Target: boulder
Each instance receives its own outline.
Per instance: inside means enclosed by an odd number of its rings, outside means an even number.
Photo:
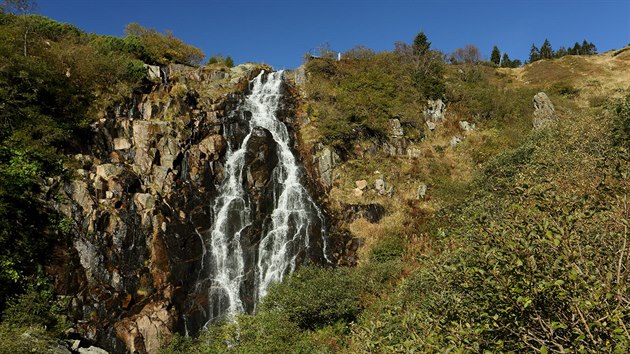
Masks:
[[[539,92],[534,96],[533,101],[534,110],[533,117],[533,129],[539,129],[547,125],[552,122],[557,121],[557,118],[555,113],[555,109],[552,103],[548,97],[544,92]]]
[[[125,318],[114,325],[116,334],[127,346],[128,352],[135,353],[158,353],[160,348],[168,344],[172,339],[175,314],[174,308],[166,301],[148,303],[137,315]]]
[[[104,180],[107,180],[120,174],[123,170],[123,168],[117,166],[112,164],[102,164],[96,166],[96,175]]]
[[[199,149],[202,153],[206,154],[207,158],[214,161],[218,160],[222,155],[226,147],[226,143],[225,138],[221,135],[217,134],[213,134],[203,139],[199,144]]]
[[[432,131],[436,129],[436,124],[434,122],[430,121],[426,121],[426,124],[429,130]]]
[[[81,180],[76,180],[71,182],[70,189],[70,196],[72,200],[82,208],[84,214],[86,215],[91,213],[93,209],[95,204],[90,193],[87,183]]]
[[[109,352],[101,348],[93,346],[91,346],[87,348],[78,348],[78,353],[81,354],[108,354]]]
[[[363,190],[368,186],[368,182],[365,180],[358,180],[354,182],[356,183],[355,184],[358,190]]]
[[[460,137],[456,136],[455,136],[451,138],[450,142],[450,146],[453,147],[454,147],[461,143],[462,139]]]
[[[340,160],[339,156],[331,149],[328,147],[324,146],[317,152],[316,156],[317,166],[321,177],[321,181],[327,189],[328,188],[332,187],[333,177],[333,170]]]
[[[435,100],[427,100],[427,108],[423,111],[424,115],[425,121],[440,122],[444,120],[445,118],[446,104],[440,99]]]
[[[160,157],[160,166],[167,168],[174,168],[173,163],[179,153],[176,139],[170,136],[163,136],[158,142],[156,146],[158,152]]]
[[[245,153],[245,177],[244,186],[249,192],[252,203],[252,208],[261,219],[263,214],[269,209],[273,207],[273,198],[272,183],[273,171],[278,163],[277,150],[277,146],[270,131],[260,127],[255,127],[252,131]]]
[[[420,183],[417,189],[416,194],[416,199],[424,199],[426,195],[427,189],[427,185],[424,183]]]
[[[113,142],[114,146],[114,150],[125,150],[131,148],[132,145],[131,144],[129,140],[125,138],[114,138]]]
[[[146,193],[136,193],[133,198],[134,201],[139,210],[149,210],[154,208],[156,200],[155,197],[150,194]]]
[[[459,125],[462,130],[466,132],[472,131],[475,129],[475,125],[474,123],[470,123],[467,121],[459,121]]]
[[[401,138],[404,136],[404,132],[401,124],[399,119],[389,119],[390,135],[393,138]]]
[[[380,195],[384,195],[387,193],[385,181],[381,178],[375,180],[375,189]]]
[[[151,80],[161,80],[161,71],[159,66],[145,64],[145,68],[147,69],[147,75],[150,81]]]
[[[363,194],[363,190],[359,189],[360,188],[356,188],[354,189],[353,190],[353,195],[357,197],[361,197]]]

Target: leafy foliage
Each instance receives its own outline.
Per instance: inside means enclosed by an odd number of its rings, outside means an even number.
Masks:
[[[561,126],[558,131],[543,131],[533,135],[524,145],[502,155],[487,166],[474,186],[476,193],[462,204],[441,211],[437,216],[449,222],[433,230],[446,251],[439,257],[428,259],[403,283],[394,297],[364,312],[354,328],[350,350],[362,352],[460,350],[478,352],[540,351],[627,352],[630,345],[630,335],[627,330],[629,281],[627,231],[628,218],[627,179],[614,170],[628,171],[628,165],[623,152],[616,151],[611,142],[616,131],[600,124],[599,117],[575,117],[579,122]],[[623,111],[618,104],[614,112],[618,117]]]
[[[277,284],[260,305],[263,311],[279,312],[285,314],[288,319],[304,329],[315,329],[338,321],[349,322],[353,321],[361,310],[360,295],[361,288],[358,279],[351,277],[351,270],[346,268],[332,269],[310,267],[302,270],[290,276],[281,284]]]
[[[205,56],[201,50],[185,43],[180,39],[174,36],[172,32],[168,31],[161,33],[153,29],[146,28],[136,23],[130,23],[125,30],[127,37],[135,38],[141,42],[146,56],[146,61],[151,63],[158,64],[178,63],[189,65],[199,65]]]
[[[369,136],[385,141],[389,134],[389,119],[397,118],[407,127],[412,139],[420,136],[422,132],[418,116],[427,98],[440,98],[444,93],[444,85],[442,80],[444,65],[442,55],[429,49],[430,44],[422,32],[416,38],[412,46],[399,42],[395,51],[376,53],[364,47],[357,47],[343,54],[341,62],[325,57],[312,59],[306,65],[308,76],[307,92],[314,102],[311,108],[319,130],[327,142],[338,147],[346,147],[354,141],[362,137]]]
[[[68,230],[53,211],[47,210],[42,202],[40,187],[46,178],[64,178],[64,154],[77,151],[89,125],[96,116],[94,112],[109,104],[119,96],[128,96],[132,91],[142,89],[145,84],[146,70],[142,61],[150,57],[151,53],[141,38],[131,36],[124,38],[86,34],[74,26],[57,22],[41,16],[24,14],[19,16],[2,12],[0,16],[0,282],[0,311],[4,310],[9,299],[28,290],[27,283],[41,281],[42,273],[37,270],[43,264],[47,248]],[[165,40],[180,43],[167,35]],[[28,26],[28,36],[24,35],[24,25]],[[26,45],[29,51],[22,51]]]

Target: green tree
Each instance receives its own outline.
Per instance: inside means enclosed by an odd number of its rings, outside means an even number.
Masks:
[[[500,62],[501,63],[501,67],[511,67],[511,62],[509,57],[507,53],[504,53],[502,58]]]
[[[23,30],[23,50],[24,56],[27,56],[27,51],[28,37],[30,30],[30,21],[27,15],[31,13],[37,6],[35,1],[31,0],[4,0],[0,5],[0,9],[4,12],[12,13],[20,16],[22,22]]]
[[[497,46],[495,45],[492,50],[491,55],[490,61],[496,65],[500,65],[501,61],[501,53]]]
[[[543,44],[540,49],[540,57],[543,59],[549,59],[553,58],[554,54],[553,50],[550,43],[548,39],[545,39],[544,43]]]
[[[431,43],[432,42],[429,42],[427,37],[425,33],[423,32],[419,32],[414,39],[412,47],[413,49],[414,54],[418,56],[422,56],[426,55],[429,51]]]
[[[575,55],[581,55],[582,53],[582,49],[579,43],[576,41],[572,49],[572,54]]]
[[[584,39],[580,47],[580,53],[583,55],[592,55],[597,53],[597,50],[595,46],[592,42],[590,43],[585,40]]]
[[[230,68],[234,66],[234,62],[232,58],[229,56],[228,55],[225,59],[224,63],[227,67],[231,67]]]
[[[530,63],[532,63],[540,59],[541,58],[541,54],[539,49],[537,48],[535,44],[532,44],[530,51],[529,60]]]
[[[146,28],[136,23],[131,23],[126,27],[125,32],[128,37],[138,37],[145,47],[151,61],[155,64],[161,64],[178,63],[188,65],[199,65],[205,56],[200,49],[185,43],[180,39],[175,37],[172,32],[168,31],[161,33],[153,29]]]
[[[563,46],[562,46],[556,51],[554,56],[557,58],[560,58],[564,56],[568,55],[568,50]]]

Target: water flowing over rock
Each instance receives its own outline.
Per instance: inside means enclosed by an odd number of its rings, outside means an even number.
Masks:
[[[332,255],[343,254],[344,239],[332,249],[326,238],[324,216],[307,191],[318,189],[314,171],[304,171],[294,153],[299,150],[294,117],[296,95],[278,73],[258,75],[264,67],[250,64],[229,69],[174,67],[160,68],[160,78],[115,106],[104,108],[94,123],[84,150],[73,157],[74,178],[69,181],[51,180],[41,187],[50,198],[50,207],[60,211],[71,231],[52,251],[46,270],[53,278],[57,293],[70,299],[68,318],[76,335],[113,353],[154,353],[168,342],[175,332],[194,335],[210,320],[227,317],[239,311],[252,312],[258,299],[265,295],[268,287],[305,262],[327,263]]]
[[[262,73],[253,81],[251,92],[241,104],[237,111],[240,116],[224,129],[229,132],[225,166],[225,177],[219,189],[213,208],[215,221],[211,230],[202,236],[204,245],[203,264],[191,302],[196,302],[201,310],[187,315],[192,328],[201,321],[207,322],[228,319],[239,313],[254,311],[256,302],[263,297],[272,283],[280,281],[287,274],[294,271],[299,264],[306,262],[328,262],[324,216],[309,194],[303,183],[304,175],[291,148],[291,138],[286,125],[275,115],[282,110],[281,99],[284,89],[283,72]],[[237,125],[241,121],[248,121],[247,130]]]

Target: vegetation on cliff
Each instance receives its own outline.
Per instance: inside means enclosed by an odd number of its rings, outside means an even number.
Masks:
[[[264,352],[406,352],[458,351],[623,352],[630,351],[630,263],[628,193],[630,141],[630,98],[627,78],[620,74],[629,52],[618,51],[613,66],[611,56],[586,58],[569,55],[554,61],[542,60],[522,68],[497,68],[480,62],[474,52],[460,51],[447,66],[443,54],[435,50],[422,32],[409,44],[399,43],[394,51],[378,53],[363,47],[353,48],[338,62],[328,55],[307,62],[304,111],[311,121],[301,132],[308,145],[321,143],[333,147],[343,159],[337,168],[328,202],[335,213],[349,203],[380,203],[389,213],[378,225],[361,219],[349,222],[348,231],[364,241],[356,268],[305,267],[274,286],[253,315],[240,315],[235,322],[212,325],[198,339],[176,337],[165,353]],[[33,15],[1,13],[0,18],[0,285],[0,352],[43,351],[45,347],[33,347],[16,327],[44,326],[56,335],[64,328],[63,303],[56,299],[41,267],[51,242],[67,238],[68,222],[42,207],[42,180],[67,177],[63,155],[82,151],[81,141],[98,110],[121,100],[147,85],[145,64],[200,64],[204,54],[171,35],[131,24],[124,38],[87,34],[73,26]],[[555,103],[561,121],[538,131],[531,131],[531,97],[544,89]],[[369,191],[363,197],[352,194],[356,180],[364,178],[372,184],[377,176],[396,188],[391,197]],[[427,126],[423,114],[428,99],[440,99],[448,104],[448,114],[438,128]],[[402,137],[408,145],[409,156],[384,152],[382,146]],[[231,58],[212,57],[209,64],[232,66]],[[404,134],[392,134],[392,120],[399,120]],[[427,195],[417,196],[418,181],[428,185]],[[32,336],[44,335],[42,329],[32,329]],[[498,65],[498,47],[491,60]],[[595,49],[586,41],[580,48]],[[475,124],[475,132],[463,129]],[[546,58],[551,47],[544,44]]]
[[[136,25],[131,26],[128,35],[123,38],[88,34],[69,24],[60,23],[38,15],[29,15],[21,2],[6,1],[2,4],[17,5],[0,9],[0,314],[3,338],[14,332],[6,328],[33,325],[46,328],[54,334],[63,329],[64,302],[58,302],[43,268],[53,243],[63,243],[69,241],[70,221],[59,216],[58,211],[47,208],[46,199],[54,200],[63,196],[51,195],[45,188],[46,182],[72,177],[72,170],[67,168],[66,156],[84,151],[91,123],[99,117],[99,112],[149,86],[145,64],[166,64],[171,63],[196,64],[204,58],[202,52],[167,33],[163,35]],[[27,344],[17,341],[13,347],[1,347],[0,351],[21,352]],[[10,341],[0,340],[8,346]]]
[[[593,81],[610,82],[607,75],[617,75],[626,58],[609,65],[612,71],[600,71],[601,62],[614,57],[568,58],[515,69],[496,69],[481,64],[446,66],[444,99],[448,101],[448,117],[436,131],[424,130],[424,139],[411,144],[423,152],[419,158],[362,152],[358,147],[375,140],[384,144],[390,139],[385,121],[393,116],[381,112],[380,125],[350,119],[356,115],[353,105],[344,106],[339,98],[348,72],[364,74],[382,69],[379,79],[387,80],[389,53],[373,53],[362,48],[360,59],[337,62],[315,59],[308,64],[310,80],[305,87],[311,122],[303,128],[309,139],[331,143],[346,152],[330,193],[331,202],[382,203],[390,213],[377,226],[358,219],[348,229],[366,240],[358,267],[347,269],[304,268],[273,288],[254,316],[241,316],[235,323],[213,326],[197,340],[178,338],[165,353],[194,352],[413,352],[454,351],[627,352],[630,345],[629,310],[628,186],[629,95],[623,79],[596,90]],[[561,119],[558,123],[532,132],[532,96],[542,89],[549,94]],[[386,180],[397,187],[392,198],[372,194],[352,195],[355,180],[374,174],[375,169],[386,174]],[[429,186],[428,195],[419,201],[408,181],[425,181]],[[476,124],[476,130],[463,135],[456,122],[464,118]],[[589,80],[563,75],[569,66],[591,74]],[[465,140],[456,147],[445,144],[445,138],[461,133]],[[362,94],[382,93],[366,84],[353,86]],[[399,98],[399,91],[416,90],[411,81],[388,98]],[[419,120],[420,110],[409,109],[408,121]],[[363,134],[344,135],[351,127],[362,127]],[[314,127],[331,130],[321,136],[309,131]],[[387,108],[388,100],[374,100],[370,104]],[[335,131],[345,138],[332,141]],[[398,109],[412,103],[401,100]],[[338,129],[325,121],[337,121]]]

